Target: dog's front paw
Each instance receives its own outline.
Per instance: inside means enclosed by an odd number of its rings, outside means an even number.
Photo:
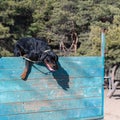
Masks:
[[[24,71],[21,75],[21,79],[25,80],[27,75]]]

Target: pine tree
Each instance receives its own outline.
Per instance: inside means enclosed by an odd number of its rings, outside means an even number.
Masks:
[[[11,0],[7,1],[8,0],[1,0],[0,3],[0,54],[3,56],[9,55],[10,57],[11,53],[11,46],[12,42],[9,38],[11,37],[11,32],[10,27],[14,25],[14,19],[12,17],[13,13],[14,15],[14,10],[15,4],[14,4],[15,2]]]

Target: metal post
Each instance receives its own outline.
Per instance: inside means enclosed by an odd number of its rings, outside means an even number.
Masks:
[[[101,37],[101,55],[103,58],[104,60],[105,47],[105,30],[106,29],[102,30]]]

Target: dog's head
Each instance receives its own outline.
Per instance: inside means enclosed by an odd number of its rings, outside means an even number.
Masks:
[[[58,60],[58,56],[52,51],[48,51],[50,52],[44,52],[41,57],[40,59],[43,61],[47,68],[51,71],[56,71],[58,68],[58,63],[57,65]]]

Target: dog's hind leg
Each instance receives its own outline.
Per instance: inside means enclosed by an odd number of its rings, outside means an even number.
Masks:
[[[23,73],[21,74],[21,78],[24,80],[26,80],[28,76],[29,72],[30,74],[32,63],[26,60],[25,63],[25,67]]]

